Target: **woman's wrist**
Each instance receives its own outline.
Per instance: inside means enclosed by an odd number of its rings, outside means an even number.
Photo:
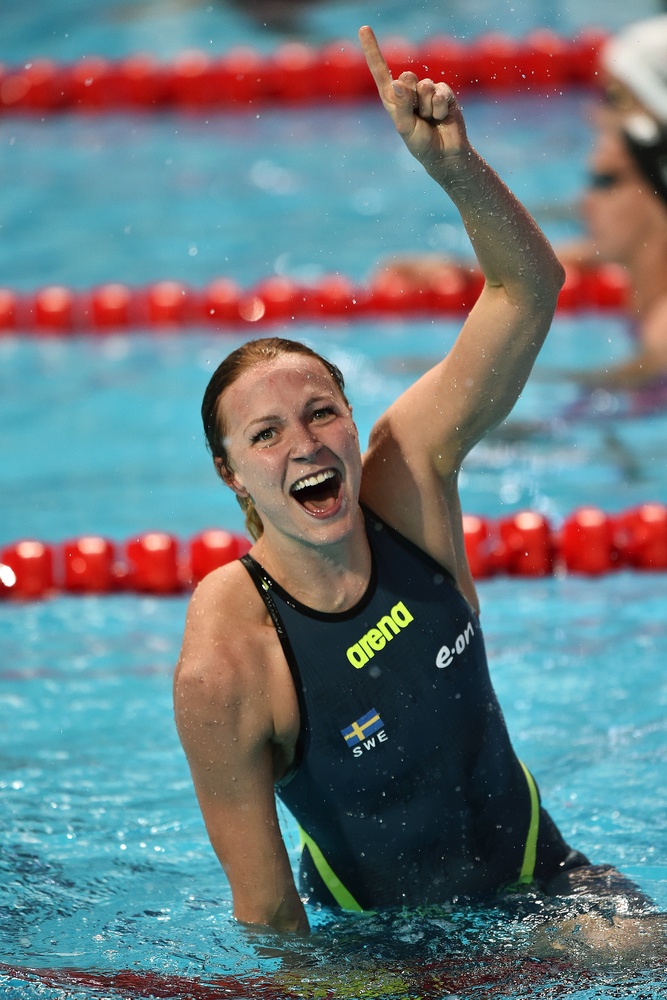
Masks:
[[[470,174],[474,160],[479,158],[472,146],[468,145],[455,151],[441,153],[432,163],[427,160],[422,161],[422,165],[431,178],[448,192],[451,186],[460,183],[465,183]]]

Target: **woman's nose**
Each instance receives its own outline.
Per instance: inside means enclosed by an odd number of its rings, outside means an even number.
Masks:
[[[307,461],[312,459],[320,449],[321,445],[317,436],[310,425],[298,423],[294,428],[291,441],[291,457],[296,460]]]

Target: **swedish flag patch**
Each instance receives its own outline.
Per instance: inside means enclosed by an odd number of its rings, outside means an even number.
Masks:
[[[383,722],[377,711],[373,708],[353,723],[341,730],[341,733],[345,740],[347,745],[352,747],[357,745],[383,727]]]

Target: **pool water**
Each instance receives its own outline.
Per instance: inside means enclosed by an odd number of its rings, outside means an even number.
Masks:
[[[305,280],[337,270],[358,281],[365,279],[380,255],[427,249],[459,254],[470,250],[455,210],[426,177],[414,171],[414,161],[390,129],[383,109],[371,103],[358,106],[307,107],[299,111],[268,106],[244,114],[180,115],[55,115],[41,119],[13,116],[0,120],[2,148],[3,236],[0,250],[4,284],[29,290],[37,278],[78,287],[110,280],[140,283],[171,277],[200,286],[223,273],[245,286],[274,272]],[[545,116],[545,101],[535,95],[484,102],[471,93],[465,107],[470,136],[516,192],[541,219],[553,239],[573,234],[572,202],[583,179],[584,163],[577,160],[586,144],[589,95],[573,91],[561,97],[551,96]]]
[[[149,51],[167,59],[192,46],[216,53],[237,45],[250,45],[262,51],[271,51],[279,42],[296,36],[312,44],[323,44],[333,39],[356,37],[358,25],[369,23],[385,36],[396,35],[412,39],[442,31],[465,39],[498,30],[517,37],[537,27],[550,27],[569,37],[591,25],[615,30],[631,19],[647,17],[659,12],[656,0],[636,0],[630,13],[624,0],[591,0],[585,5],[557,0],[525,0],[520,4],[510,0],[453,0],[445,6],[438,0],[424,0],[408,5],[399,0],[384,0],[371,6],[361,0],[336,0],[297,4],[284,0],[282,7],[301,8],[299,16],[284,25],[254,14],[259,8],[268,16],[271,4],[183,0],[97,0],[93,6],[81,0],[59,0],[57,7],[42,0],[16,7],[11,19],[6,18],[0,46],[0,58],[14,63],[39,56],[56,56],[64,60],[74,60],[84,55],[97,54],[117,58],[131,51]]]
[[[299,995],[316,996],[308,982],[328,985],[336,996],[393,996],[377,984],[398,968],[418,983],[426,961],[461,996],[464,978],[473,983],[492,963],[488,996],[525,996],[526,970],[518,964],[527,931],[525,919],[498,911],[476,912],[462,907],[388,913],[369,918],[315,914],[316,933],[309,942],[293,942],[246,930],[230,921],[230,891],[207,842],[186,764],[171,721],[171,676],[184,616],[185,598],[116,597],[62,598],[38,604],[0,607],[3,637],[3,714],[9,723],[3,749],[5,776],[0,783],[3,810],[0,954],[17,967],[91,970],[109,977],[119,970],[173,977],[301,984]],[[482,586],[483,617],[494,681],[520,756],[531,763],[551,812],[569,840],[595,859],[617,864],[663,907],[667,906],[667,856],[665,840],[665,663],[667,578],[624,574],[600,580],[491,581]],[[659,996],[662,972],[648,960],[637,968],[596,972],[587,985],[581,970],[530,966],[533,985],[554,996],[586,997],[616,995],[597,992],[602,985],[625,985],[625,996]],[[55,986],[9,974],[0,969],[0,995],[14,997],[98,996],[95,992],[77,994],[68,980]],[[297,838],[287,816],[282,817],[295,863]],[[357,987],[344,991],[354,971]]]
[[[208,842],[172,719],[171,683],[188,597],[153,598],[124,595],[0,603],[1,682],[0,779],[0,996],[15,1000],[103,997],[429,997],[665,997],[664,970],[649,953],[626,968],[539,960],[528,938],[541,909],[531,896],[484,911],[446,907],[363,916],[314,912],[311,939],[289,941],[233,923],[228,885]],[[25,291],[55,282],[82,289],[101,281],[148,282],[170,277],[199,286],[222,273],[247,286],[273,272],[308,281],[334,270],[364,282],[380,256],[427,247],[457,254],[467,250],[457,217],[405,154],[377,106],[271,110],[254,115],[0,118],[0,261],[3,285]],[[614,863],[667,909],[665,685],[667,574],[619,572],[599,578],[493,579],[479,584],[493,679],[519,754],[536,774],[546,804],[568,840],[596,861]],[[197,408],[210,373],[229,349],[267,327],[218,332],[202,327],[166,333],[149,330],[93,337],[7,335],[0,337],[0,438],[2,442],[0,546],[27,536],[54,543],[92,532],[117,541],[157,528],[187,539],[207,526],[242,531],[238,507],[213,474],[203,443]],[[460,481],[464,510],[491,518],[529,508],[546,514],[556,527],[581,502],[615,513],[648,500],[667,501],[667,412],[639,415],[624,396],[598,398],[595,412],[573,413],[578,393],[554,371],[621,358],[631,349],[620,316],[560,313],[525,392],[506,425],[471,453]],[[268,51],[282,38],[230,6],[68,1],[19,7],[0,41],[0,58],[13,64],[40,54],[69,60],[94,51],[112,57],[147,48],[166,56],[195,43],[217,50],[248,41]],[[576,198],[585,169],[589,94],[465,101],[472,139],[557,241],[577,233]],[[378,412],[454,340],[460,321],[451,318],[288,326],[342,367],[363,440]],[[373,13],[383,31],[418,38],[435,28],[468,37],[499,27],[517,35],[543,23],[569,34],[592,22],[614,29],[627,18],[621,3],[563,5],[545,0],[513,6],[494,0],[406,7],[386,0]],[[303,17],[301,35],[315,41],[350,35],[369,14],[365,4],[314,4]],[[298,842],[290,817],[281,814],[294,864]]]

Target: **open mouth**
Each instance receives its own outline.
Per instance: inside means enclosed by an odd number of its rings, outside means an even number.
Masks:
[[[333,510],[338,505],[341,483],[341,476],[335,471],[331,469],[303,478],[293,485],[290,491],[291,495],[310,513],[317,514],[324,514]]]

